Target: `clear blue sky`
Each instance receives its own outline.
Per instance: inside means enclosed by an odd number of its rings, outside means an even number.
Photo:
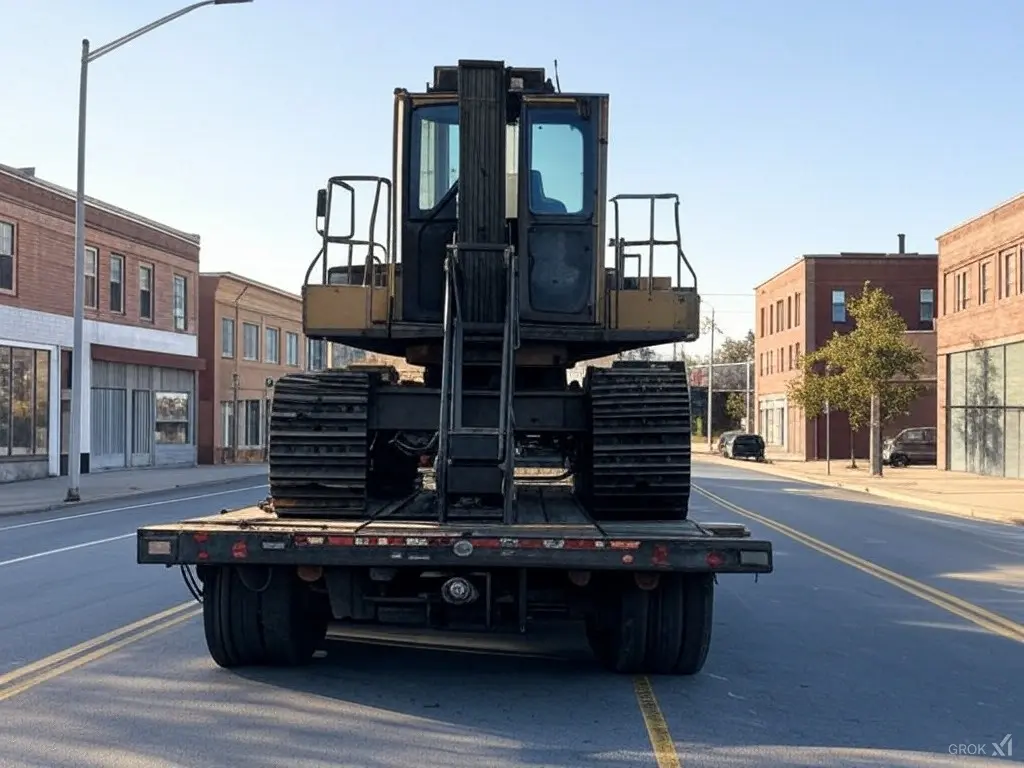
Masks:
[[[738,335],[752,325],[752,299],[714,294],[743,294],[802,253],[891,249],[904,231],[909,250],[932,251],[938,233],[1024,190],[1021,85],[1024,4],[1007,0],[715,0],[711,2],[528,0],[514,4],[464,0],[357,2],[349,0],[257,0],[251,5],[204,8],[98,61],[91,70],[87,185],[89,194],[203,236],[203,269],[231,269],[294,291],[318,246],[312,220],[315,191],[331,173],[389,173],[392,89],[421,87],[435,63],[454,63],[459,57],[498,58],[520,65],[547,66],[557,56],[563,89],[611,92],[610,191],[678,191],[683,197],[684,244],[725,332]],[[179,7],[183,0],[0,0],[4,39],[0,49],[4,86],[0,139],[0,163],[36,166],[40,177],[74,186],[77,65],[81,37],[100,44]]]

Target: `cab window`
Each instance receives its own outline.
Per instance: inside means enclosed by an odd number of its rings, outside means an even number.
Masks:
[[[585,173],[586,169],[585,132],[586,123],[573,109],[531,109],[530,134],[530,212],[537,215],[579,215],[585,212]]]

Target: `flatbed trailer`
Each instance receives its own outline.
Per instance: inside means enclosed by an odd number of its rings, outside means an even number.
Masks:
[[[257,506],[172,523],[144,526],[137,533],[138,563],[195,568],[201,587],[206,639],[211,655],[220,666],[293,665],[307,662],[324,640],[329,621],[526,632],[530,624],[547,618],[582,619],[594,655],[608,668],[620,673],[695,674],[703,667],[710,643],[716,575],[770,573],[773,567],[771,542],[753,539],[743,524],[693,521],[593,522],[567,486],[524,482],[516,487],[517,524],[494,521],[493,510],[463,511],[458,522],[438,522],[433,490],[421,490],[399,501],[370,503],[364,520],[279,518],[270,499]]]

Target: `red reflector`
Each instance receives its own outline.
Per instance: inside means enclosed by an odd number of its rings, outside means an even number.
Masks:
[[[721,567],[725,562],[725,558],[721,553],[712,551],[706,555],[706,561],[709,567],[714,568]]]
[[[475,548],[484,549],[498,549],[501,545],[500,540],[496,538],[488,538],[486,539],[477,539],[471,540]]]
[[[197,543],[204,543],[209,540],[209,535],[206,533],[196,533],[192,536]]]
[[[669,551],[667,546],[663,544],[655,544],[653,548],[651,560],[652,564],[657,565],[667,565],[669,558]]]
[[[248,553],[247,549],[247,545],[245,541],[238,541],[233,544],[231,552],[232,552],[232,557],[238,559],[242,559],[246,558]]]
[[[328,536],[328,544],[332,546],[353,546],[354,542],[354,537],[348,536]]]

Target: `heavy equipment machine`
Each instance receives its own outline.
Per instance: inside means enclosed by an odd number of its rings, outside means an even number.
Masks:
[[[567,370],[578,364],[660,344],[697,339],[700,303],[695,274],[681,246],[678,195],[618,195],[606,203],[609,96],[559,91],[541,68],[513,68],[500,61],[464,60],[437,68],[424,92],[394,91],[393,177],[334,176],[317,195],[317,228],[323,245],[307,272],[303,292],[304,332],[311,338],[404,358],[424,368],[423,382],[398,382],[393,368],[357,366],[284,375],[275,382],[269,440],[269,498],[256,508],[139,529],[139,562],[198,566],[209,651],[221,666],[304,662],[323,641],[329,621],[520,629],[543,617],[581,618],[595,656],[615,671],[693,674],[701,668],[709,647],[715,574],[772,572],[772,544],[751,539],[744,525],[699,523],[690,519],[690,387],[683,363],[627,361],[588,368],[582,382],[568,382]],[[522,446],[542,446],[563,456],[564,478],[517,477],[516,456]],[[624,237],[619,207],[642,204],[647,230],[639,240]],[[356,235],[358,186],[373,188],[366,237]],[[668,236],[657,232],[656,205],[671,204],[675,227]],[[675,277],[655,274],[655,249],[668,249]]]

